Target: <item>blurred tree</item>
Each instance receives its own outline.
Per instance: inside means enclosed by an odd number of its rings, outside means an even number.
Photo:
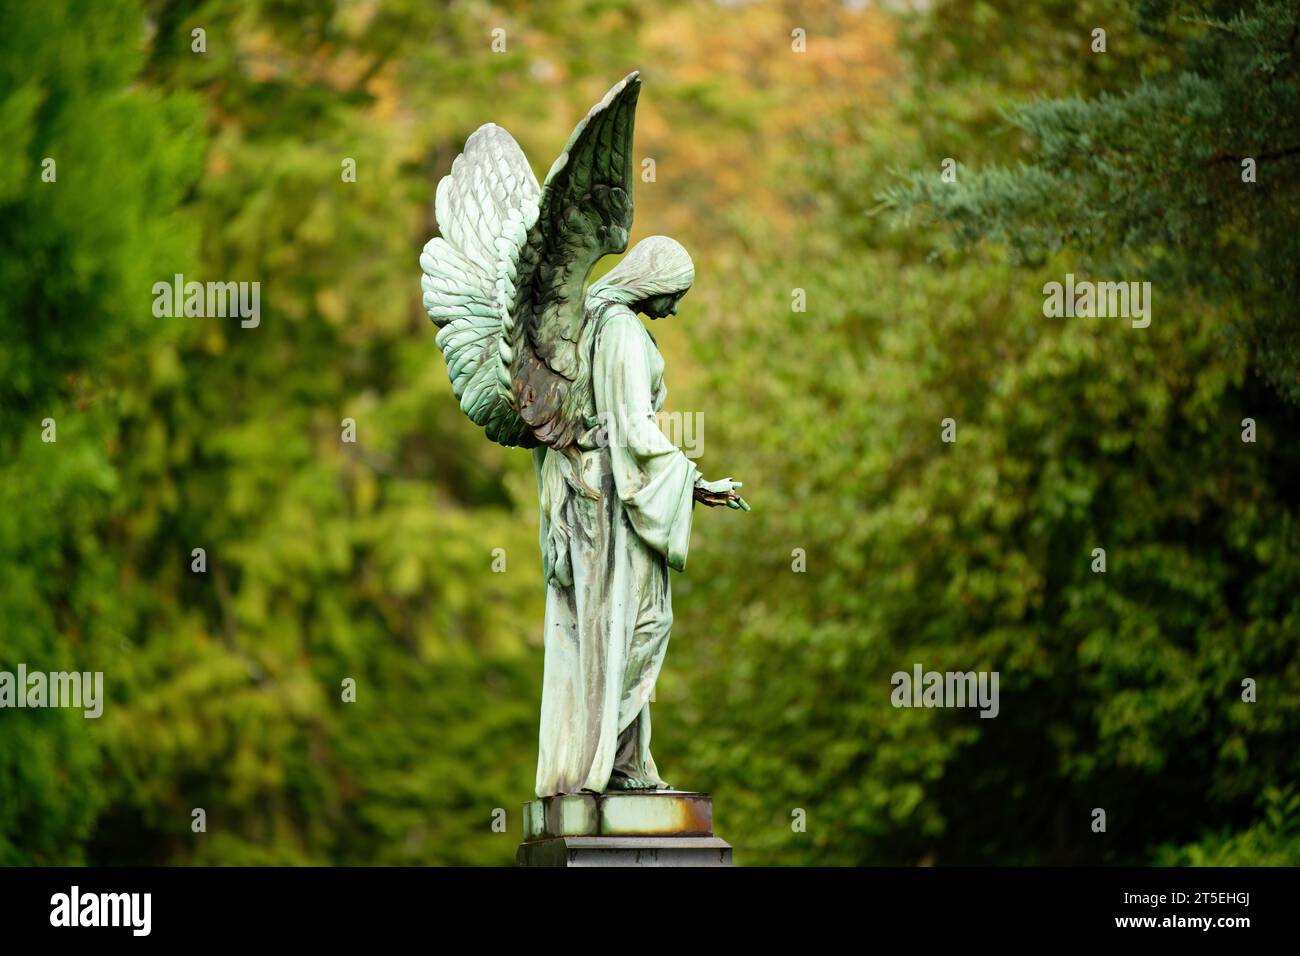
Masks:
[[[1006,119],[1033,140],[1023,161],[965,169],[955,183],[944,182],[929,169],[884,194],[898,210],[952,226],[959,242],[990,238],[1007,244],[1016,261],[1036,262],[1066,246],[1091,254],[1097,272],[1140,271],[1153,281],[1157,295],[1193,287],[1212,300],[1238,304],[1241,313],[1226,332],[1233,341],[1248,348],[1254,364],[1288,401],[1300,402],[1300,327],[1295,318],[1300,292],[1300,237],[1294,225],[1300,190],[1296,172],[1300,165],[1300,9],[1291,0],[1142,0],[1125,18],[1096,18],[1097,27],[1110,27],[1105,51],[1079,54],[1089,63],[1105,62],[1117,51],[1159,43],[1165,51],[1143,73],[1106,86],[1095,96],[1066,95],[1011,107]]]
[[[722,313],[747,315],[743,334],[698,347],[711,373],[709,456],[734,461],[755,506],[752,522],[720,523],[698,547],[678,616],[680,677],[660,695],[681,701],[693,766],[712,766],[719,805],[743,858],[785,862],[1297,862],[1295,828],[1262,816],[1258,798],[1300,766],[1300,678],[1291,644],[1300,617],[1295,434],[1300,416],[1246,374],[1246,356],[1221,349],[1221,326],[1249,315],[1251,296],[1224,294],[1216,309],[1171,282],[1152,328],[1137,334],[1115,320],[1044,320],[1040,290],[1045,280],[1079,268],[1063,250],[1024,270],[968,242],[935,262],[932,231],[894,231],[868,208],[891,167],[919,167],[917,196],[936,196],[941,158],[953,154],[954,117],[979,117],[998,96],[1023,96],[1043,78],[1057,92],[1104,88],[1086,56],[1088,10],[1056,18],[992,4],[941,3],[909,27],[915,94],[829,122],[805,155],[804,176],[825,198],[821,212],[777,256],[752,235],[753,259],[728,282]],[[927,670],[1000,670],[1003,709],[993,721],[963,711],[893,710],[889,676],[920,661]],[[970,13],[1000,36],[997,57],[981,46],[949,74],[946,56],[965,47]],[[992,218],[964,168],[946,211]],[[1025,144],[987,138],[962,147],[1006,164]],[[1124,127],[1125,135],[1166,136],[1183,124],[1166,117]],[[1051,71],[1036,68],[1042,55],[1063,45],[1079,54]],[[1279,196],[1269,212],[1277,229],[1295,222],[1295,205]],[[1269,701],[1242,702],[1243,678],[1271,688]],[[1241,442],[1244,417],[1266,423],[1256,445]],[[1108,810],[1108,834],[1090,831],[1092,808]],[[735,607],[732,625],[718,634],[717,604]],[[940,442],[941,419],[956,419],[957,443]],[[1107,574],[1091,572],[1093,548],[1107,548]],[[1062,173],[1052,197],[1073,202],[1071,180]],[[807,313],[791,311],[791,289],[807,291]],[[1114,71],[1124,83],[1146,63]],[[793,810],[805,810],[806,831],[794,827]]]
[[[159,338],[150,310],[153,279],[180,267],[197,234],[176,209],[200,172],[199,112],[193,98],[136,86],[144,24],[128,4],[85,2],[5,5],[0,41],[0,298],[0,502],[0,670],[108,669],[132,650],[127,634],[137,625],[136,608],[115,598],[119,559],[104,515],[128,508],[114,463],[122,442],[118,424],[123,389],[137,386],[149,373],[139,362],[141,343]],[[4,710],[0,738],[0,863],[76,863],[84,860],[84,842],[108,796],[99,782],[103,724],[69,710]],[[111,673],[105,693],[120,695]]]
[[[1136,32],[1118,0],[1024,5],[952,0],[903,18],[830,0],[769,4],[557,0],[551,4],[190,0],[55,1],[7,16],[0,42],[0,279],[0,501],[20,503],[0,513],[0,664],[105,670],[108,702],[99,722],[64,711],[0,712],[0,862],[185,863],[509,863],[535,766],[542,607],[529,457],[486,444],[457,410],[419,296],[417,252],[434,230],[432,192],[471,130],[489,119],[512,130],[542,175],[578,116],[630,68],[647,73],[636,147],[658,174],[637,184],[637,235],[670,232],[695,253],[700,277],[677,322],[657,323],[675,411],[705,411],[705,472],[745,479],[754,513],[698,516],[689,572],[675,579],[677,628],[659,689],[655,749],[674,784],[713,790],[721,829],[746,863],[1015,862],[1296,862],[1293,792],[1300,682],[1291,646],[1298,619],[1296,413],[1247,376],[1244,354],[1219,348],[1219,327],[1257,314],[1251,295],[1162,283],[1156,320],[1141,337],[1100,321],[1043,320],[1039,288],[1078,264],[1061,242],[1014,266],[975,244],[932,258],[936,230],[895,231],[868,210],[895,168],[938,170],[941,158],[1006,167],[1038,154],[1031,135],[990,136],[1001,106],[1033,94],[1097,97],[1190,64],[1207,28],[1167,17],[1168,37]],[[928,669],[1000,669],[1001,715],[891,708],[889,676],[918,662]],[[151,285],[180,271],[186,279],[260,282],[261,320],[153,317]],[[1182,120],[1151,114],[1149,137],[1172,137]],[[1108,27],[1111,53],[1088,52],[1092,26]],[[1091,807],[1108,808],[1110,833],[1090,833]],[[58,158],[58,184],[40,182],[43,157]],[[1234,218],[1222,234],[1244,244],[1250,223]],[[957,419],[957,444],[939,442],[941,418]],[[1088,569],[1095,546],[1108,548],[1107,575]],[[58,444],[39,441],[45,416],[58,419]],[[1239,441],[1245,416],[1259,421],[1258,443]],[[1258,680],[1258,704],[1239,700],[1245,676]],[[1177,251],[1142,244],[1145,266]],[[207,833],[191,832],[193,808],[207,810]],[[495,808],[511,813],[505,834],[491,828]]]

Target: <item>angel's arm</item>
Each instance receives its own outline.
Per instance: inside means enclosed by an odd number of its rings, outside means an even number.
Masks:
[[[687,456],[667,439],[658,426],[654,411],[649,369],[649,340],[637,319],[630,314],[610,319],[601,331],[593,372],[598,414],[606,427],[616,488],[638,537],[667,558],[671,568],[684,570],[689,544],[694,486],[701,474]]]

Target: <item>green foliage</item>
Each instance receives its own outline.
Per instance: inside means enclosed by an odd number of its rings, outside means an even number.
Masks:
[[[1221,341],[1228,323],[1247,329],[1258,361],[1294,284],[1295,195],[1279,150],[1293,129],[1294,59],[1278,8],[1252,3],[1243,18],[1199,5],[1152,5],[1132,17],[1115,2],[1012,4],[952,0],[904,21],[826,0],[808,7],[809,54],[790,54],[782,15],[763,5],[728,7],[730,43],[720,44],[712,4],[474,4],[64,0],[6,10],[0,65],[0,668],[104,670],[107,704],[98,722],[66,710],[0,711],[0,863],[499,864],[511,862],[535,766],[542,610],[534,480],[528,455],[492,446],[459,412],[419,296],[418,250],[433,232],[432,191],[471,130],[489,119],[512,131],[542,174],[579,115],[630,68],[646,70],[636,154],[658,159],[658,182],[637,182],[637,235],[671,231],[695,254],[699,279],[676,320],[656,323],[675,410],[705,412],[705,474],[742,478],[753,513],[698,511],[688,573],[674,577],[676,629],[656,699],[655,756],[673,784],[713,791],[719,828],[745,863],[1296,863],[1294,768],[1300,764],[1298,415]],[[1136,263],[1158,283],[1154,322],[1140,333],[1119,320],[1044,319],[1040,289],[1049,277]],[[999,670],[1002,713],[892,708],[889,676],[918,662],[933,670]],[[153,282],[261,281],[261,322],[153,316]],[[1017,265],[970,242],[934,257],[934,230],[897,230],[867,209],[901,167],[928,170],[894,201],[924,203],[962,237],[1004,240]],[[1245,186],[1220,152],[1260,154],[1260,182]],[[944,156],[963,163],[956,189],[935,183]],[[1088,53],[1088,31],[1107,26],[1111,53]],[[40,182],[43,157],[57,159],[58,183]],[[490,30],[507,29],[507,53],[491,53]],[[1108,834],[1088,828],[1097,806],[1108,810]],[[957,420],[957,443],[938,440],[943,418]],[[1093,548],[1107,549],[1107,574],[1090,571]],[[1258,443],[1240,441],[1244,417],[1257,420]],[[1241,701],[1243,678],[1258,681],[1258,703]],[[496,807],[511,813],[506,834],[491,830]],[[207,833],[191,832],[192,809],[206,809]],[[808,312],[790,312],[794,288],[807,291]],[[41,441],[43,418],[57,420],[57,443]],[[191,571],[192,549],[206,549],[207,572]],[[342,419],[356,420],[356,444],[341,441]]]
[[[105,535],[104,514],[125,505],[114,460],[120,398],[115,388],[140,371],[124,354],[152,336],[148,291],[156,271],[167,272],[193,243],[195,231],[173,215],[177,202],[199,175],[198,111],[192,97],[132,86],[140,65],[140,17],[126,5],[88,3],[7,5],[0,40],[0,263],[0,496],[0,610],[4,667],[25,661],[35,670],[89,669],[113,657],[138,608],[115,599],[116,559],[113,540]],[[101,731],[71,711],[4,711],[5,731],[0,734],[0,779],[7,781],[0,804],[0,862],[80,862],[84,857],[84,843],[108,797],[94,782],[101,771]],[[56,443],[42,442],[44,420],[54,419]],[[69,42],[82,29],[86,42]]]
[[[1300,857],[1300,797],[1292,784],[1282,788],[1270,786],[1262,793],[1258,802],[1262,815],[1250,827],[1234,832],[1229,827],[1210,834],[1200,841],[1189,845],[1162,847],[1155,860],[1158,865],[1216,866],[1293,866]]]
[[[953,117],[981,115],[992,88],[1015,94],[1014,77],[1072,21],[989,15],[1013,53],[952,74],[923,63],[916,72],[947,87],[924,86],[890,112],[858,111],[813,147],[806,165],[826,212],[783,257],[740,272],[729,308],[761,313],[740,338],[700,345],[714,395],[732,401],[712,413],[726,433],[710,432],[709,457],[743,458],[754,521],[707,528],[692,569],[691,612],[678,630],[708,636],[674,648],[687,679],[664,691],[689,712],[691,757],[720,775],[718,816],[740,822],[739,851],[769,862],[1106,863],[1180,862],[1295,863],[1300,847],[1256,803],[1298,766],[1300,682],[1291,638],[1300,619],[1295,435],[1300,416],[1251,374],[1244,354],[1222,348],[1222,325],[1249,318],[1253,294],[1224,287],[1214,308],[1192,266],[1230,269],[1234,261],[1169,236],[1163,253],[1186,257],[1183,283],[1164,281],[1156,320],[1140,333],[1118,319],[1044,319],[1041,290],[1045,280],[1082,269],[1064,239],[1017,258],[1034,268],[1010,268],[967,241],[940,258],[929,255],[931,233],[888,230],[863,197],[928,200],[971,236],[1032,237],[1034,202],[1066,205],[1102,186],[1094,159],[1061,148],[1062,168],[1008,164],[1021,147],[986,137],[971,147],[1003,165],[941,187],[938,161],[952,152]],[[920,662],[927,670],[1000,670],[1003,710],[991,721],[968,711],[892,710],[889,677]],[[1207,131],[1150,111],[1110,117],[1108,132],[1188,143]],[[964,4],[939,4],[921,35],[961,43]],[[1265,211],[1275,230],[1296,227],[1290,186],[1279,183]],[[1123,204],[1147,201],[1116,176],[1105,213],[1124,230]],[[1058,89],[1105,87],[1079,57],[1072,72],[1050,74]],[[882,188],[898,163],[925,168],[909,192]],[[1081,100],[1026,108],[1033,116],[1070,116]],[[717,634],[717,601],[737,607],[735,628]],[[1243,418],[1268,422],[1258,444],[1241,442]],[[789,314],[788,289],[808,289],[808,314]],[[1243,702],[1243,678],[1268,688],[1268,701]],[[1092,808],[1107,809],[1107,834],[1088,828]],[[957,420],[957,444],[940,442],[941,419]],[[1091,571],[1095,547],[1108,552],[1106,574]],[[793,548],[807,553],[807,574],[792,571]],[[794,808],[807,811],[807,833],[791,827]],[[1155,86],[1135,98],[1159,102]],[[1234,218],[1239,242],[1249,224]]]
[[[1177,51],[1172,63],[1153,62],[1147,73],[1092,96],[1067,95],[1009,106],[1005,120],[1032,142],[1022,156],[1000,164],[963,169],[956,183],[945,182],[931,170],[914,173],[907,184],[883,190],[883,197],[901,212],[950,226],[959,244],[988,239],[1008,245],[1014,261],[1035,262],[1065,247],[1091,254],[1098,272],[1139,269],[1154,282],[1157,296],[1191,286],[1211,299],[1239,304],[1242,314],[1227,334],[1248,346],[1254,363],[1285,398],[1300,403],[1300,338],[1295,321],[1295,303],[1300,294],[1300,241],[1294,217],[1300,194],[1296,172],[1300,159],[1300,55],[1296,48],[1300,9],[1285,0],[1260,0],[1239,4],[1161,1],[1138,4],[1135,18],[1109,33],[1109,45],[1116,49],[1154,37]]]
[[[1220,354],[1211,316],[1191,308],[1143,338],[1107,319],[1045,323],[1038,308],[1041,276],[1009,280],[988,262],[974,261],[937,280],[932,270],[871,256],[852,290],[809,282],[825,296],[795,351],[780,347],[789,326],[764,326],[744,350],[766,373],[746,386],[744,425],[730,417],[724,455],[750,449],[745,478],[761,490],[752,528],[706,527],[708,557],[690,569],[738,608],[739,629],[720,635],[706,599],[680,629],[709,638],[678,651],[677,665],[694,676],[671,697],[690,713],[694,758],[724,775],[722,818],[743,822],[738,844],[786,862],[1144,862],[1153,846],[1198,831],[1207,820],[1244,818],[1261,787],[1286,778],[1297,761],[1299,684],[1291,637],[1299,620],[1295,486],[1300,460],[1288,437],[1300,424],[1295,411],[1274,408],[1258,445],[1242,444],[1240,419],[1269,405],[1237,360]],[[1001,673],[1001,714],[988,721],[969,711],[893,711],[888,698],[890,675],[918,663],[935,670],[995,669]],[[1248,705],[1239,698],[1246,675],[1268,688],[1268,702]],[[1110,833],[1101,840],[1085,824],[1093,806],[1108,810]],[[809,811],[808,835],[790,831],[788,817],[795,806]],[[956,419],[957,443],[940,443],[940,422]],[[1107,573],[1090,570],[1095,547],[1108,551]],[[789,382],[818,382],[797,401],[789,400]],[[790,570],[795,546],[807,552],[807,574]]]

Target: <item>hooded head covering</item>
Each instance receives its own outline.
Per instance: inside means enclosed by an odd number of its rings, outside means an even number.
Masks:
[[[651,236],[637,243],[619,264],[591,287],[590,294],[608,302],[630,304],[658,296],[681,293],[689,289],[694,279],[694,268],[691,258],[683,246],[672,238],[664,236]]]

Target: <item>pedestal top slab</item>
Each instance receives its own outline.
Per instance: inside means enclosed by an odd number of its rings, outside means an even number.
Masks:
[[[712,813],[711,796],[702,792],[662,791],[618,791],[601,794],[581,793],[540,798],[524,804],[524,842],[560,837],[579,836],[712,836]]]

